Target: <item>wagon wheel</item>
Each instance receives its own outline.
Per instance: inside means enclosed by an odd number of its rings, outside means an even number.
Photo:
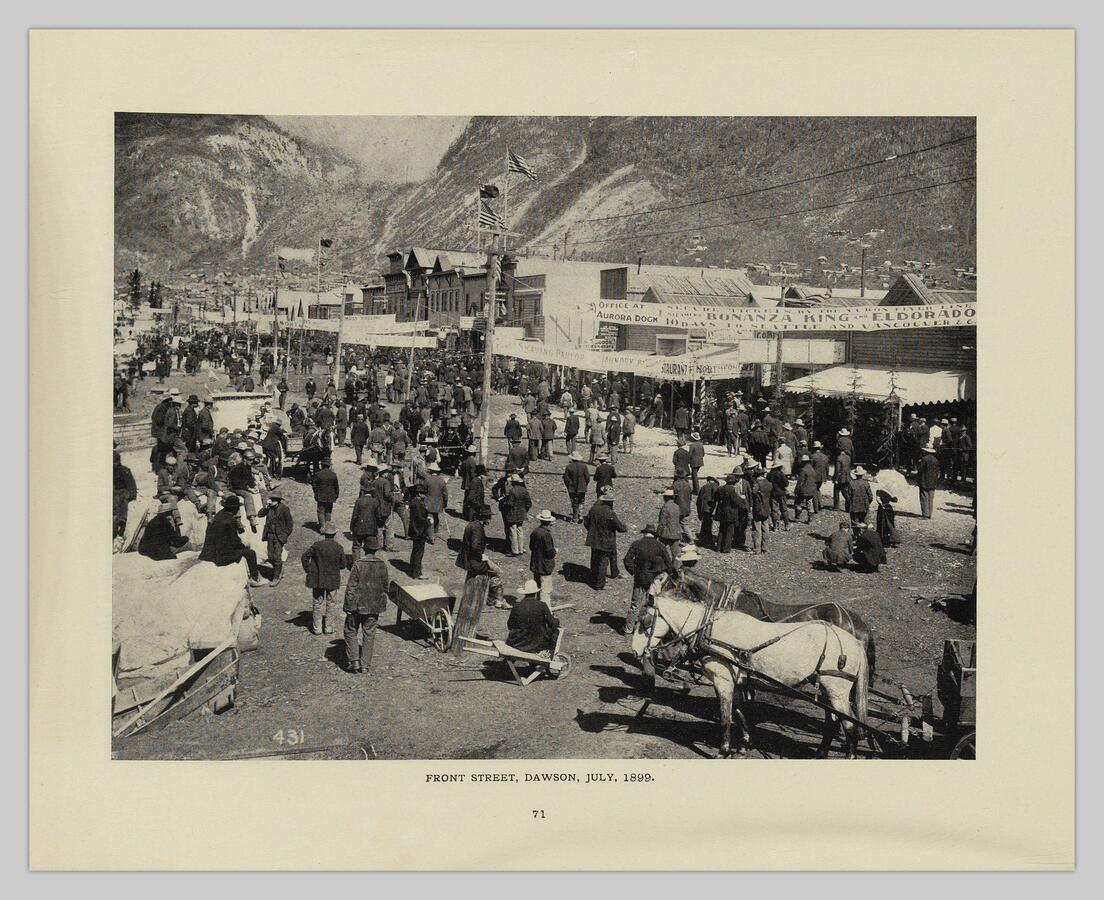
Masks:
[[[950,759],[963,759],[972,760],[976,759],[976,731],[973,730],[966,733],[958,742],[955,746],[950,755]]]
[[[556,678],[566,676],[570,668],[571,663],[571,659],[569,655],[561,652],[562,653],[556,653],[552,660],[553,664],[557,665],[556,669],[550,669],[550,674],[553,674]]]
[[[431,644],[440,652],[447,652],[451,646],[453,639],[454,622],[450,611],[446,608],[441,608],[434,613],[430,621],[429,626],[431,633]]]

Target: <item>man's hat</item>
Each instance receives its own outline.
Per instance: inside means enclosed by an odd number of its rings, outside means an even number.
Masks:
[[[864,468],[860,465],[856,465],[851,471],[852,477],[860,477],[866,474]]]
[[[682,550],[677,557],[677,561],[684,565],[692,566],[700,560],[700,556],[696,549],[691,545],[686,545]]]
[[[537,520],[542,522],[551,523],[555,520],[550,510],[545,509],[537,516]]]
[[[785,422],[783,425],[783,429],[786,430],[792,430],[792,426],[789,422]]]
[[[920,449],[924,452],[935,453],[936,449],[933,445],[929,444]]]
[[[596,460],[604,460],[609,458],[609,454],[604,451],[599,451],[596,455]]]
[[[321,464],[328,466],[332,464],[332,457],[328,455],[321,458]]]
[[[806,453],[802,453],[800,459],[801,462],[811,462],[811,457]]]
[[[719,483],[717,478],[713,476],[709,475],[711,476],[706,476],[706,481],[712,481],[715,483]]]
[[[582,461],[582,455],[577,451],[573,451],[570,456],[571,461]]]
[[[898,502],[896,497],[883,490],[878,490],[876,493],[878,500],[884,503],[894,503]]]
[[[515,472],[509,476],[509,480],[514,483],[522,483],[523,481],[521,476]]]
[[[427,471],[434,472],[439,472],[440,468],[437,462],[431,462],[427,467]]]
[[[201,444],[205,446],[214,444],[214,439],[210,437],[205,437],[201,440]]]
[[[425,438],[424,443],[431,444],[438,444],[438,437],[430,435]]]
[[[849,430],[845,427],[839,430],[838,434],[841,436],[849,436],[850,434]]]
[[[282,487],[280,483],[274,483],[269,492],[269,499],[279,499],[283,497]]]
[[[199,399],[197,395],[193,393],[188,398],[188,404],[198,403]]]
[[[804,423],[802,418],[798,418],[794,421],[796,425],[802,426],[805,424]]]
[[[173,512],[177,507],[176,503],[170,500],[161,503],[158,510],[159,513]]]
[[[321,529],[321,534],[328,536],[337,534],[337,527],[331,522],[326,522]]]
[[[696,441],[701,439],[701,434],[697,431],[693,431],[691,434],[691,438]]]
[[[784,468],[784,463],[779,460],[773,460],[770,466],[771,470]]]
[[[737,482],[743,473],[742,468],[737,466],[732,472],[728,473],[725,477],[726,483],[733,484]]]
[[[641,529],[641,533],[655,535],[656,529],[654,525],[650,524],[645,524]]]
[[[239,441],[235,446],[235,450],[244,451],[249,449],[248,444],[244,441]]]
[[[519,590],[519,594],[526,596],[540,593],[540,588],[534,579],[528,579]]]
[[[235,512],[239,510],[241,503],[240,498],[235,494],[228,494],[223,500],[223,507],[233,512]]]
[[[180,393],[179,389],[173,387],[168,392],[168,396],[174,398],[179,397]]]
[[[910,419],[912,420],[916,420],[917,418],[917,414],[915,413],[911,413],[910,415]]]
[[[822,448],[822,443],[815,439],[812,445],[814,449],[817,449]]]
[[[171,454],[167,454],[164,459],[165,462],[171,464],[176,462],[177,460],[175,456]]]

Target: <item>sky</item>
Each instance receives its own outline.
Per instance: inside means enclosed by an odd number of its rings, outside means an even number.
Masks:
[[[391,182],[418,181],[430,175],[453,139],[461,133],[468,121],[468,117],[422,116],[395,117],[373,116],[269,116],[272,120],[292,134],[335,149],[364,164],[368,177]]]

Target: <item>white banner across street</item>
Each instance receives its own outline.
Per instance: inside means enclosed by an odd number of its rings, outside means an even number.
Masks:
[[[976,326],[976,302],[894,307],[878,306],[809,308],[805,309],[748,307],[744,308],[710,307],[625,301],[598,301],[593,307],[597,319],[624,325],[641,325],[661,328],[704,329],[715,333],[719,330],[731,332],[872,331],[940,327]]]

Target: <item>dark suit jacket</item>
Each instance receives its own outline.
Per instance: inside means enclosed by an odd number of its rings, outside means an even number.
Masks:
[[[625,526],[616,515],[609,503],[597,501],[586,514],[584,518],[584,523],[587,528],[587,536],[585,544],[595,550],[615,553],[617,549],[616,540],[617,533],[623,533],[627,530]]]
[[[556,556],[556,552],[552,535],[549,529],[543,524],[535,529],[530,536],[530,548],[531,552],[530,571],[537,575],[548,576],[554,573],[554,560]]]
[[[316,502],[321,503],[331,503],[337,501],[339,494],[339,487],[337,475],[332,469],[322,468],[314,477],[312,485]]]
[[[385,610],[388,596],[389,577],[387,564],[381,559],[371,556],[365,556],[358,559],[352,566],[344,595],[343,611],[348,612],[355,612],[378,615]]]
[[[335,540],[324,538],[312,544],[302,556],[302,564],[306,574],[306,586],[311,589],[336,590],[340,587],[341,572],[345,565],[345,552],[343,546]]]
[[[276,507],[266,506],[258,515],[265,517],[266,521],[262,535],[262,539],[267,540],[271,537],[275,537],[281,544],[286,544],[293,530],[293,520],[291,511],[288,505],[281,501]]]
[[[649,587],[660,573],[674,571],[674,565],[669,549],[652,535],[644,535],[631,544],[623,560],[625,567],[634,577],[634,582],[637,587]]]
[[[569,494],[582,496],[586,494],[591,476],[585,463],[581,461],[571,460],[565,469],[563,476],[563,482]]]
[[[171,513],[158,513],[146,526],[139,544],[138,550],[140,554],[154,560],[167,560],[176,558],[176,551],[183,547],[187,542],[187,538],[183,537],[173,518]]]
[[[246,547],[242,541],[238,529],[239,521],[237,515],[227,510],[221,510],[213,517],[208,526],[203,547],[199,556],[199,560],[212,562],[220,566],[229,565],[239,561]]]
[[[417,493],[409,504],[409,536],[413,539],[425,540],[430,536],[431,524],[425,502],[424,497]]]
[[[548,606],[537,597],[524,597],[514,605],[507,622],[508,632],[506,643],[513,648],[526,652],[536,652],[552,649],[555,645],[556,632],[559,627],[559,621],[551,612]]]

